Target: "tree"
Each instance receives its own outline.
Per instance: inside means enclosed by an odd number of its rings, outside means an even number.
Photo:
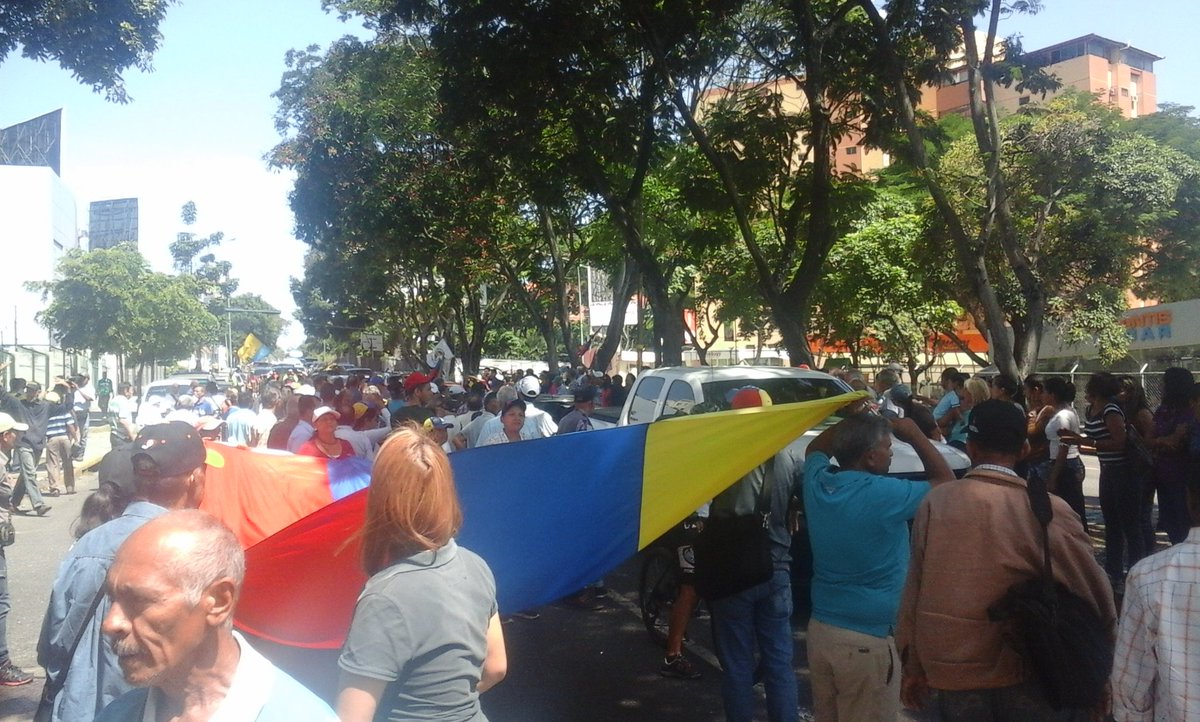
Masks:
[[[229,297],[230,308],[264,311],[266,313],[232,313],[229,321],[231,326],[232,340],[236,347],[249,334],[253,333],[266,347],[275,349],[286,322],[281,316],[279,310],[263,299],[259,294],[243,293]]]
[[[1195,178],[1187,178],[1179,190],[1174,207],[1174,213],[1163,222],[1160,233],[1151,238],[1135,280],[1135,290],[1139,296],[1167,302],[1186,300],[1200,296],[1200,187]],[[1200,163],[1200,118],[1193,116],[1193,107],[1164,103],[1157,113],[1141,116],[1131,121],[1129,127],[1135,132],[1173,149]]]
[[[146,71],[151,69],[150,61],[161,39],[158,29],[172,0],[105,0],[101,2],[75,2],[68,0],[0,0],[0,62],[20,45],[22,56],[38,61],[55,60],[81,83],[90,85],[95,92],[104,92],[110,101],[123,103],[129,100],[124,88],[123,71],[131,67]]]
[[[477,367],[490,319],[483,289],[505,287],[489,255],[496,253],[499,232],[515,226],[509,222],[517,207],[496,191],[485,187],[461,164],[459,151],[435,126],[440,69],[418,33],[364,43],[350,37],[337,42],[323,55],[314,48],[288,54],[288,68],[275,95],[281,104],[275,123],[285,138],[271,153],[271,164],[296,170],[297,180],[290,195],[298,236],[310,246],[304,278],[292,284],[302,323],[309,334],[344,341],[357,332],[374,329],[386,333],[387,341],[411,364],[422,363],[431,339],[447,338],[468,371]]]
[[[1018,242],[1016,249],[1036,280],[1036,292],[1044,305],[1039,313],[1028,304],[1029,290],[1011,266],[1008,251],[985,251],[983,260],[1015,340],[1019,342],[1041,335],[1040,322],[1054,323],[1066,340],[1097,339],[1102,359],[1111,361],[1125,355],[1127,338],[1118,324],[1125,305],[1123,293],[1134,285],[1136,273],[1145,268],[1146,251],[1174,220],[1181,189],[1194,186],[1200,175],[1200,166],[1180,153],[1133,132],[1117,112],[1080,93],[1066,93],[1052,100],[1043,108],[1024,110],[1000,121],[999,168],[1009,183],[1005,201]],[[971,233],[979,234],[978,217],[971,210],[986,205],[988,181],[976,142],[968,138],[955,142],[941,161],[939,176],[944,187],[952,190],[955,208]]]
[[[216,232],[206,236],[201,236],[189,230],[179,232],[176,239],[169,247],[175,270],[191,284],[193,293],[213,317],[222,318],[226,315],[225,309],[230,307],[230,299],[240,283],[231,276],[232,263],[220,260],[209,250],[220,245],[224,238],[223,232]],[[223,345],[226,340],[223,330],[214,328],[212,336],[205,338],[195,352],[196,370],[200,370],[205,346]],[[181,207],[181,219],[186,228],[190,228],[196,224],[198,214],[194,202],[189,201]]]
[[[120,355],[139,366],[157,361],[168,362],[183,358],[218,327],[217,321],[195,297],[193,286],[186,279],[151,271],[143,257],[129,244],[93,251],[70,250],[64,255],[56,268],[54,280],[30,285],[35,290],[40,290],[50,303],[37,316],[39,323],[48,328],[61,345],[89,349],[94,353],[112,353]]]
[[[997,34],[1000,17],[1013,12],[1038,12],[1040,0],[962,0],[933,4],[894,0],[881,9],[871,0],[856,0],[875,32],[870,57],[885,81],[870,104],[903,140],[898,146],[926,185],[950,243],[951,256],[956,260],[972,299],[969,308],[974,310],[989,343],[991,358],[1001,372],[1021,378],[1035,367],[1043,329],[1047,302],[1038,278],[1025,254],[1009,202],[1010,183],[1001,164],[1002,142],[999,113],[995,102],[997,86],[1012,86],[1044,95],[1058,85],[1056,80],[1023,59],[1017,39],[1001,42]],[[934,172],[926,144],[928,134],[917,111],[918,87],[940,79],[959,46],[967,74],[966,81],[974,140],[984,164],[985,201],[964,215]],[[987,266],[986,249],[999,248],[1016,282],[1016,291],[1024,316],[1023,328],[1009,330],[1005,306]],[[982,15],[986,28],[983,44],[978,43],[976,18]]]
[[[915,250],[924,237],[925,223],[916,205],[894,193],[883,193],[869,208],[855,231],[849,234],[833,249],[828,260],[829,272],[825,274],[815,294],[814,327],[827,343],[843,345],[851,351],[852,364],[859,365],[859,354],[903,362],[914,381],[936,357],[940,336],[949,333],[963,309],[948,297],[947,289],[938,282],[935,268],[924,264]]]

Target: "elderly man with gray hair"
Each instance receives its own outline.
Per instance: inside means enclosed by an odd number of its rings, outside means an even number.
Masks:
[[[896,719],[900,707],[900,662],[892,636],[909,561],[908,524],[932,486],[956,478],[947,463],[913,421],[859,413],[824,431],[809,445],[804,464],[803,498],[813,556],[812,616],[808,629],[808,651],[815,717],[819,722]],[[912,445],[923,463],[929,481],[914,481],[886,476],[892,461],[892,435]]]
[[[98,722],[151,719],[254,720],[259,722],[337,719],[329,705],[272,664],[232,628],[234,612],[244,579],[245,559],[239,541],[218,519],[198,510],[173,511],[148,522],[132,534],[121,547],[105,582],[112,603],[103,625],[127,681],[138,688],[118,698],[98,715]]]

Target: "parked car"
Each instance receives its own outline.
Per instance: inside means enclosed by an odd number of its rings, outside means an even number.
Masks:
[[[136,425],[140,427],[150,423],[158,423],[168,410],[167,406],[174,408],[175,401],[179,395],[187,393],[194,382],[206,383],[213,380],[208,374],[192,373],[184,373],[151,382],[144,387],[141,395],[138,399],[138,408],[135,418]],[[228,382],[219,378],[216,382],[219,393],[223,394],[229,387]]]
[[[672,416],[688,414],[697,403],[707,402],[729,409],[726,397],[729,392],[747,385],[757,386],[768,393],[776,405],[828,398],[853,391],[844,381],[819,371],[786,367],[748,366],[726,366],[722,367],[670,367],[644,371],[636,378],[623,406],[618,409],[598,409],[591,417],[594,428],[648,423]],[[893,439],[893,462],[888,474],[899,477],[912,478],[923,476],[923,465],[910,445]],[[935,442],[937,448],[958,476],[964,474],[971,464],[966,454],[946,444]],[[840,411],[794,441],[792,449],[803,452],[820,431],[839,420]]]

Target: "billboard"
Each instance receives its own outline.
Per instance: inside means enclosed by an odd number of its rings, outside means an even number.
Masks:
[[[604,271],[593,267],[587,266],[589,323],[593,329],[608,325],[612,313],[614,302],[614,292],[610,276]],[[624,326],[637,326],[637,308],[635,302],[629,301],[626,307]]]
[[[59,109],[30,120],[0,129],[0,165],[33,166],[49,167],[61,177],[61,156],[62,110]]]
[[[89,250],[113,247],[124,242],[131,242],[136,246],[138,242],[138,201],[135,197],[91,202],[89,212]]]

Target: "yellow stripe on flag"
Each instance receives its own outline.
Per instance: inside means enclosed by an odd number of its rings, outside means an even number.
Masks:
[[[263,346],[262,341],[253,333],[249,333],[241,346],[237,352],[237,356],[242,363],[249,363]]]
[[[647,430],[643,466],[643,487],[638,550],[651,543],[698,507],[712,498],[846,404],[866,396],[865,392],[853,392],[822,400],[679,417],[655,423]]]

